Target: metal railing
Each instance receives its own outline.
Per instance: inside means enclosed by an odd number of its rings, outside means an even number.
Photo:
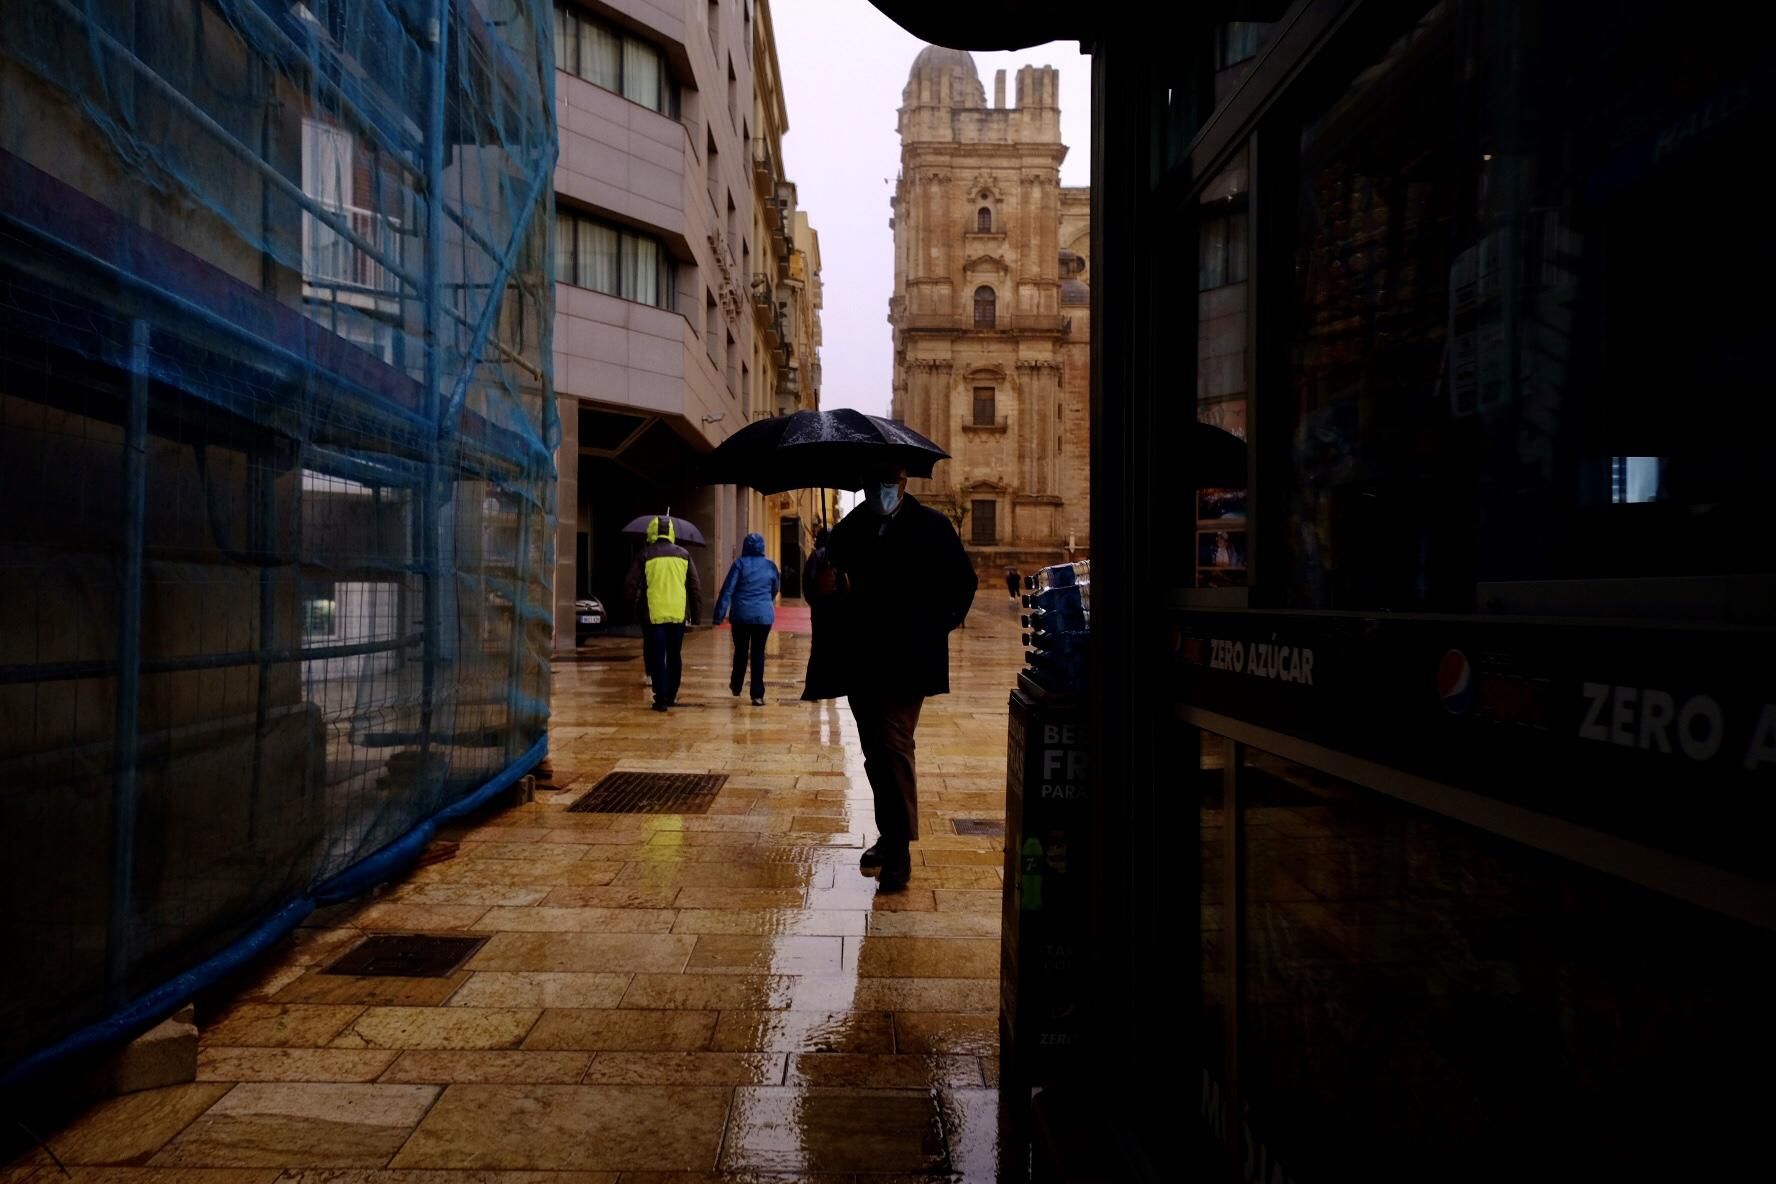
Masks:
[[[399,294],[399,276],[384,263],[384,259],[402,263],[402,226],[398,220],[369,210],[326,203],[327,212],[344,221],[351,229],[353,238],[373,244],[377,250],[373,253],[365,250],[310,213],[303,220],[303,275],[309,282],[376,293]]]

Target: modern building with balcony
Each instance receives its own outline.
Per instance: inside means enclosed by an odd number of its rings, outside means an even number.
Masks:
[[[754,324],[753,377],[749,415],[755,419],[820,408],[821,287],[819,241],[806,212],[798,208],[796,188],[782,170],[781,142],[788,126],[768,14],[764,9],[758,26],[760,67],[755,74],[755,125],[760,132],[752,147],[754,168],[754,241],[764,245],[750,278]],[[837,520],[834,491],[802,490],[770,495],[748,494],[750,519],[766,541],[766,553],[782,570],[784,596],[801,596],[800,569],[820,525]]]
[[[709,544],[692,550],[710,600],[744,535],[759,522],[757,499],[730,486],[704,487],[695,481],[700,458],[758,414],[775,412],[779,344],[761,332],[775,317],[760,310],[758,276],[774,277],[788,266],[788,237],[768,224],[786,217],[777,203],[784,115],[768,6],[763,0],[661,0],[651,3],[563,3],[555,7],[556,99],[561,144],[556,176],[554,373],[562,424],[555,610],[557,651],[572,650],[574,600],[590,595],[601,599],[618,625],[633,620],[633,606],[621,603],[621,586],[635,543],[621,528],[637,516],[670,511],[697,524]]]

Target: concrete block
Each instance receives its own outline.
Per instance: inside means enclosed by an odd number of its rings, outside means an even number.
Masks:
[[[181,1011],[137,1038],[119,1052],[106,1069],[106,1090],[113,1094],[131,1093],[194,1081],[197,1070],[198,1036],[193,1007],[188,1003]]]

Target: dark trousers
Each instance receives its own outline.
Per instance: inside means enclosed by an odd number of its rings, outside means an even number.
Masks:
[[[651,624],[647,626],[649,642],[645,654],[655,702],[669,705],[676,701],[682,674],[681,654],[685,627],[683,622]]]
[[[751,698],[762,699],[764,695],[765,644],[772,628],[771,624],[733,624],[732,629],[734,649],[730,689],[736,695],[740,692],[750,653]]]
[[[915,755],[915,732],[924,699],[920,695],[869,692],[851,694],[847,699],[856,722],[865,759],[865,770],[873,793],[876,823],[885,847],[899,847],[920,837]]]

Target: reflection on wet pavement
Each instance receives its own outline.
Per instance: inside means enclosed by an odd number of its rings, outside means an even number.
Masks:
[[[808,638],[771,635],[768,707],[727,694],[728,632],[699,630],[686,640],[685,710],[652,714],[636,662],[561,663],[555,677],[551,749],[557,791],[445,835],[460,844],[454,857],[419,869],[378,898],[321,913],[203,1033],[198,1083],[105,1102],[54,1137],[69,1165],[130,1165],[117,1179],[253,1182],[603,1182],[751,1180],[768,1173],[825,1181],[896,1177],[991,1181],[998,1171],[998,930],[1003,840],[977,821],[1003,820],[1007,696],[1020,661],[1015,626],[995,597],[953,638],[953,695],[929,701],[919,727],[922,833],[910,888],[885,896],[855,868],[859,850],[877,837],[854,726],[842,703],[797,703]],[[490,940],[447,979],[352,978],[319,972],[367,930],[470,933]],[[565,808],[610,771],[722,772],[728,779],[705,814],[581,815]],[[16,1166],[4,1179],[61,1179],[55,1167]],[[608,637],[592,648],[627,652],[639,642]]]

